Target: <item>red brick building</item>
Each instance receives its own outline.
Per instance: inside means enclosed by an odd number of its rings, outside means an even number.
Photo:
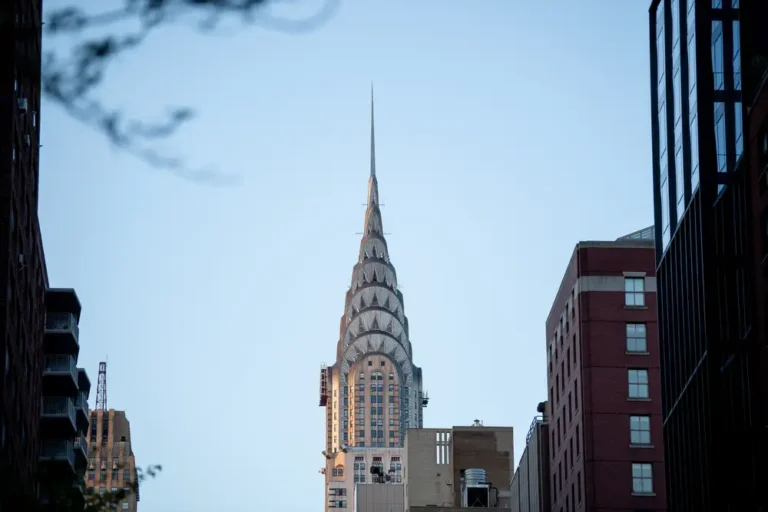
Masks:
[[[656,290],[653,230],[649,228],[612,242],[581,242],[577,244],[546,322],[547,344],[551,511],[558,512],[641,510],[666,511],[662,429],[659,358],[656,322]]]
[[[44,362],[43,343],[45,320],[44,302],[47,279],[38,215],[38,180],[42,1],[9,0],[3,2],[0,17],[0,116],[0,253],[0,349],[3,367],[0,382],[0,508],[19,492],[34,496],[37,488],[38,433],[41,411],[42,378]],[[16,503],[7,510],[23,510]]]

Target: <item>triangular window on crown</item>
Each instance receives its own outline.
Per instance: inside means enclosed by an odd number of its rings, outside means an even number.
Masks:
[[[363,308],[367,307],[364,297],[361,294],[360,301],[360,309],[365,309]]]
[[[389,309],[390,309],[390,303],[389,296],[387,296],[383,305],[384,308]]]
[[[371,327],[372,330],[379,330],[379,325],[378,321],[376,317],[374,317]]]
[[[379,302],[376,294],[375,293],[372,299],[371,304],[373,306],[378,306],[379,304]]]

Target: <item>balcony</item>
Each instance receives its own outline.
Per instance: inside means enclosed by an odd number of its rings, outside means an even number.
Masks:
[[[79,391],[75,399],[74,405],[77,417],[77,425],[80,430],[87,430],[89,423],[89,413],[90,415],[87,393]]]
[[[60,394],[73,395],[78,391],[78,371],[76,367],[75,358],[67,354],[45,355],[45,362],[43,372],[43,391],[44,395]]]
[[[76,431],[76,415],[74,403],[69,397],[43,397],[41,408],[41,429],[44,434],[65,437],[73,435]]]
[[[73,442],[70,440],[43,440],[41,443],[40,462],[49,464],[51,467],[60,468],[65,471],[74,472],[75,466],[75,456]]]
[[[73,443],[75,455],[78,463],[77,466],[84,469],[87,464],[88,456],[88,447],[86,439],[82,434],[78,434],[74,439]]]
[[[67,354],[77,354],[79,347],[79,329],[75,315],[68,313],[46,313],[45,338],[46,351]]]

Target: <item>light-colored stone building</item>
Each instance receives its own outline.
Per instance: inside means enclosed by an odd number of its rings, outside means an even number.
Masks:
[[[509,509],[510,484],[514,471],[514,443],[512,427],[486,427],[477,422],[472,426],[447,429],[412,429],[407,431],[405,443],[405,512],[449,510],[456,508],[482,504],[490,510]]]
[[[392,469],[393,486],[402,478],[402,450],[406,429],[419,428],[423,425],[423,409],[429,401],[422,389],[422,371],[413,362],[408,324],[394,266],[391,262],[384,234],[376,173],[373,104],[371,100],[371,164],[364,226],[358,259],[353,269],[351,284],[346,294],[344,311],[342,315],[335,364],[320,367],[320,405],[326,409],[325,467],[320,471],[325,474],[326,492],[325,508],[352,508],[349,497],[354,495],[354,485],[370,483],[372,466],[382,467],[387,473]]]
[[[88,440],[89,460],[86,478],[86,486],[90,492],[102,494],[109,492],[116,492],[123,488],[128,496],[120,504],[118,510],[132,512],[136,512],[139,493],[135,457],[131,445],[130,424],[124,411],[110,410],[91,410],[90,423],[90,430]]]

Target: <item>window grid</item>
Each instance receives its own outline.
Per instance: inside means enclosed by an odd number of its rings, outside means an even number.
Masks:
[[[653,494],[653,486],[652,465],[649,463],[632,463],[632,490],[634,494]]]
[[[644,278],[640,277],[634,277],[632,278],[625,278],[625,305],[633,307],[645,307],[645,299]]]
[[[630,369],[628,372],[628,386],[629,398],[638,399],[645,399],[649,398],[648,371],[644,369]]]
[[[630,416],[630,441],[632,445],[651,445],[650,416]]]
[[[636,353],[647,353],[647,332],[646,325],[641,323],[628,323],[626,326],[626,351]]]

